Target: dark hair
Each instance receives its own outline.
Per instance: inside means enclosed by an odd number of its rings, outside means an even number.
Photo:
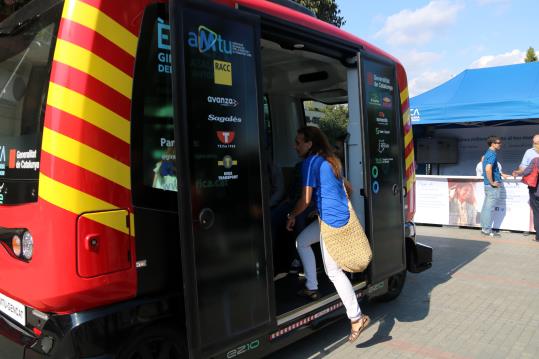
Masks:
[[[302,134],[305,142],[311,142],[312,145],[309,151],[309,155],[317,154],[323,157],[331,165],[333,174],[339,179],[343,179],[342,172],[342,165],[339,159],[335,154],[326,136],[319,128],[312,126],[305,126],[297,130],[297,134]],[[344,178],[344,182],[346,189],[347,194],[351,194],[351,187],[348,181]]]
[[[500,137],[492,135],[487,138],[487,143],[489,147],[495,142],[500,141],[501,141]]]

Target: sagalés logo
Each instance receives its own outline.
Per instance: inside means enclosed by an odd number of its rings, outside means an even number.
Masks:
[[[235,136],[235,132],[233,131],[217,131],[217,136],[219,140],[222,144],[227,144],[225,145],[231,144],[234,140]]]

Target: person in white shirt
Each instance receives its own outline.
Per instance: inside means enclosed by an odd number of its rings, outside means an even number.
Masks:
[[[482,156],[480,160],[477,164],[475,169],[476,173],[476,176],[481,177],[483,176],[483,162],[484,156]],[[497,161],[498,170],[499,168],[500,173],[502,173],[502,177],[507,178],[504,176],[508,176],[509,175],[503,174],[502,170],[502,166],[499,161],[498,163]]]
[[[539,132],[532,137],[533,144],[532,148],[526,150],[522,159],[521,163],[517,169],[513,171],[512,175],[515,177],[523,175],[524,172],[530,164],[534,158],[539,157]],[[538,232],[539,234],[539,229],[536,224],[538,222],[535,213],[537,213],[537,209],[533,207],[537,206],[537,199],[535,195],[536,191],[536,188],[529,187],[529,203],[533,213],[532,218],[534,225],[536,233],[536,241],[539,241]]]
[[[521,175],[526,168],[531,162],[535,157],[539,157],[539,133],[538,133],[533,136],[532,140],[533,142],[533,146],[527,150],[525,152],[520,165],[519,164],[519,168],[515,169],[512,174],[514,177],[519,176]]]

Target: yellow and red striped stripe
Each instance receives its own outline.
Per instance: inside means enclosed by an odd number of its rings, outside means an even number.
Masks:
[[[413,136],[411,124],[410,119],[409,100],[408,87],[401,91],[400,95],[402,116],[404,135],[405,159],[405,163],[406,185],[408,192],[411,188],[412,184],[415,180],[414,175],[414,157],[413,140]]]
[[[129,155],[130,151],[130,114],[134,61],[138,39],[136,35],[140,21],[133,22],[133,15],[140,13],[141,3],[135,4],[139,9],[131,11],[129,21],[125,7],[115,2],[84,0],[66,0],[64,7],[53,59],[53,66],[49,85],[43,137],[39,197],[44,200],[75,215],[90,211],[97,211],[131,207]],[[123,223],[100,223],[126,234],[125,220]]]

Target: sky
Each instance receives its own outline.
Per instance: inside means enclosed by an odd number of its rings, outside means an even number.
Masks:
[[[539,57],[539,0],[533,0],[386,0],[336,0],[346,23],[342,28],[391,54],[401,61],[407,72],[410,97],[416,96],[441,84],[467,69],[488,67],[522,63],[529,47],[534,47]]]

